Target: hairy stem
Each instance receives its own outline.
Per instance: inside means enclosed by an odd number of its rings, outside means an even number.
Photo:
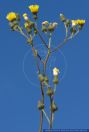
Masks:
[[[42,132],[43,120],[43,111],[41,111],[40,114],[40,123],[39,132]]]
[[[39,132],[42,132],[43,120],[43,111],[41,109],[40,116],[40,123]],[[44,105],[44,89],[43,84],[44,83],[40,82],[41,89],[42,101]]]
[[[50,110],[51,108],[50,113],[50,129],[52,129],[53,116],[52,108],[52,104],[53,100],[52,96],[50,96]]]
[[[37,68],[39,74],[40,72],[40,68],[38,62],[37,57],[35,57]],[[35,51],[35,50],[33,46],[32,47],[33,55]]]
[[[51,42],[51,38],[52,34],[50,32],[49,39],[48,48],[48,52],[46,56],[46,58],[44,62],[44,72],[46,72],[46,67],[48,60],[50,56],[51,51],[50,53]]]

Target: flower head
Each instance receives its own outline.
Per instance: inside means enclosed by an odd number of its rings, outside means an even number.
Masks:
[[[23,16],[24,20],[28,20],[28,17],[27,13],[24,13]]]
[[[80,19],[76,20],[72,20],[72,26],[81,25],[81,26],[85,24],[85,20],[81,20]]]
[[[80,25],[84,25],[85,24],[85,20],[79,20],[78,18],[77,23]]]
[[[37,14],[39,10],[39,5],[30,5],[29,7],[30,11],[34,14]]]
[[[11,21],[16,20],[17,16],[18,15],[14,12],[11,12],[7,14],[6,19],[11,22]]]
[[[53,25],[54,28],[57,27],[58,23],[56,22],[54,22]]]
[[[51,32],[53,32],[57,26],[59,24],[55,22],[52,23],[49,23],[48,30]]]
[[[55,67],[53,70],[53,75],[56,76],[60,73],[59,69]]]
[[[43,21],[45,22],[41,22],[43,23],[41,24],[45,26],[49,24],[49,22],[48,21]]]
[[[66,20],[65,16],[61,13],[60,14],[60,18],[62,22],[65,22]]]
[[[79,23],[77,22],[79,21],[75,20],[70,21],[72,22],[72,26],[75,26]]]

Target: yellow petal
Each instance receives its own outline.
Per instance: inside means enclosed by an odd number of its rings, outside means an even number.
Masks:
[[[16,19],[17,16],[15,12],[11,12],[7,14],[6,18],[8,21],[12,21]]]
[[[38,13],[39,9],[39,5],[30,5],[29,8],[32,13]]]

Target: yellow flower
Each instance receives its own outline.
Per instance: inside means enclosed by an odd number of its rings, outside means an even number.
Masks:
[[[72,26],[80,25],[84,25],[85,24],[85,20],[81,20],[80,19],[76,20],[72,20]]]
[[[72,20],[72,26],[76,26],[78,23],[78,21],[76,20]]]
[[[56,76],[60,73],[59,69],[55,67],[53,70],[53,75]]]
[[[23,15],[24,20],[28,20],[28,16],[25,12]]]
[[[85,24],[85,20],[79,20],[78,18],[77,23],[80,25],[84,25]]]
[[[38,13],[39,9],[39,5],[30,5],[29,7],[30,11],[34,14]]]
[[[10,21],[16,20],[17,16],[17,14],[13,12],[11,12],[7,14],[6,18],[9,22]]]

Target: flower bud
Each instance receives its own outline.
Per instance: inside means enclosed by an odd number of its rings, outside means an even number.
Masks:
[[[54,84],[58,84],[59,80],[58,79],[58,75],[55,75],[53,81]]]
[[[30,21],[29,24],[30,22],[30,28],[33,28],[34,26],[34,22]]]
[[[27,14],[25,12],[23,15],[24,20],[27,21],[29,20],[27,19],[29,19]]]
[[[53,95],[54,93],[51,87],[48,87],[46,94],[49,96]]]
[[[76,20],[71,20],[72,24],[72,27],[76,26],[78,23],[78,21]]]
[[[28,42],[31,46],[33,44],[33,40],[31,36],[30,37],[27,41],[27,44]]]
[[[46,77],[45,75],[44,80],[47,84],[49,81],[49,80],[47,76]]]
[[[62,22],[65,22],[66,20],[65,16],[62,14],[60,14],[60,18]]]
[[[42,101],[39,101],[38,104],[38,109],[40,110],[44,109],[44,105]]]
[[[54,28],[53,23],[50,23],[48,27],[48,31],[53,32],[54,30]]]
[[[42,21],[42,25],[46,25],[45,26],[49,24],[49,22],[48,21],[44,21],[43,23]]]
[[[34,56],[36,57],[38,53],[38,51],[36,49],[34,52]]]
[[[32,32],[32,28],[30,26],[30,22],[26,22],[25,21],[24,26],[28,34],[30,34]]]
[[[53,70],[53,74],[54,76],[59,74],[60,73],[59,69],[55,67]]]
[[[42,32],[47,32],[47,27],[43,25],[42,26]]]
[[[54,102],[53,102],[51,107],[51,111],[54,112],[58,110],[58,108]]]
[[[72,22],[68,19],[66,19],[65,24],[66,27],[69,27],[71,23]]]
[[[41,74],[39,74],[38,77],[41,82],[44,81],[44,76]]]
[[[14,21],[9,23],[10,26],[13,31],[17,29],[18,29],[18,22],[14,20]]]
[[[58,24],[57,22],[54,22],[53,25],[54,28],[56,28]]]

